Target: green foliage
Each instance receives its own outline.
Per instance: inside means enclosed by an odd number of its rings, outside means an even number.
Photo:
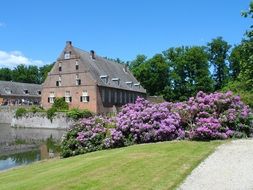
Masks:
[[[42,107],[35,106],[33,105],[29,110],[29,112],[35,113],[44,111]]]
[[[163,55],[162,54],[158,54],[146,61],[145,60],[145,56],[137,56],[136,60],[133,61],[131,66],[133,73],[135,76],[141,83],[151,96],[152,95],[157,95],[161,93],[167,84],[168,76],[169,78],[168,71],[168,66]]]
[[[65,101],[63,97],[59,98],[57,98],[55,99],[53,104],[52,107],[53,108],[58,111],[67,110],[69,109],[68,103]]]
[[[91,117],[92,115],[92,114],[89,110],[83,109],[85,110],[76,109],[78,108],[74,108],[70,110],[66,113],[67,117],[71,118],[72,119],[77,121],[78,119]]]
[[[11,69],[7,68],[1,68],[0,71],[0,80],[7,81],[11,81],[12,79],[12,73]]]
[[[253,90],[249,91],[246,91],[245,88],[244,83],[239,81],[231,81],[233,82],[229,82],[222,90],[224,92],[228,91],[229,90],[233,91],[234,93],[239,95],[244,103],[248,105],[252,108],[253,108]]]
[[[229,70],[227,64],[228,52],[231,47],[226,41],[221,38],[223,37],[218,37],[214,39],[209,43],[208,44],[208,50],[210,58],[209,58],[211,63],[214,67],[214,72],[213,76],[215,81],[215,90],[218,90],[225,86],[228,81],[229,77]]]
[[[54,63],[45,65],[39,68],[39,79],[40,83],[43,83],[45,80],[48,74],[48,72],[50,72],[55,63],[54,61]]]
[[[49,119],[50,119],[51,123],[53,119],[56,114],[57,110],[56,108],[52,107],[53,108],[49,108],[46,112],[48,120]]]
[[[205,51],[204,47],[194,46],[192,47],[185,47],[171,48],[164,52],[164,54],[169,66],[170,77],[170,81],[168,81],[168,85],[164,88],[163,95],[166,100],[171,101],[178,100],[182,101],[187,99],[188,97],[193,96],[200,90],[206,92],[211,92],[213,88],[213,83],[209,71],[208,59],[208,55]]]
[[[19,65],[12,70],[8,68],[0,68],[0,80],[9,81],[19,82],[30,83],[34,83],[39,84],[43,83],[46,77],[47,77],[47,73],[51,70],[54,64],[53,62],[52,64],[41,66],[43,67],[38,68],[38,67],[34,65],[26,66],[22,64]]]
[[[23,117],[27,112],[27,110],[25,108],[21,107],[17,109],[15,113],[15,117],[18,118]]]

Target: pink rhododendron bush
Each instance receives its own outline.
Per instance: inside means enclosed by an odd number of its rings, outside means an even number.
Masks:
[[[233,137],[246,137],[252,135],[253,131],[253,118],[250,108],[241,101],[239,96],[234,96],[231,92],[206,94],[200,91],[196,96],[191,98],[187,102],[171,103],[167,102],[158,104],[153,104],[142,98],[138,98],[134,104],[128,104],[123,107],[120,113],[117,114],[115,118],[107,118],[100,116],[85,118],[78,121],[74,126],[70,127],[62,142],[62,156],[66,157],[98,150],[126,146],[133,144],[146,143],[186,138],[196,140],[202,140],[225,139]]]

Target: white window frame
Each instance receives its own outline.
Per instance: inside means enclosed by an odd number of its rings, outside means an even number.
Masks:
[[[65,52],[64,55],[64,59],[70,59],[70,57],[71,53],[69,52]]]
[[[54,103],[55,93],[54,92],[50,92],[49,97],[49,103],[52,104]]]
[[[88,91],[87,90],[83,90],[82,95],[82,102],[87,103],[88,101],[87,96],[88,98]]]
[[[70,91],[65,91],[65,102],[70,103],[70,98],[71,96]]]
[[[108,82],[108,76],[106,75],[101,75],[100,78],[106,85]]]
[[[127,81],[126,83],[128,87],[132,88],[133,82],[131,81]]]

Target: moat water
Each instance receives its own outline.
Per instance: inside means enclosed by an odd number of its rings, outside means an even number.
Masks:
[[[58,156],[59,150],[59,143],[62,137],[66,130],[50,129],[46,129],[24,128],[13,128],[8,124],[0,124],[0,171],[15,167],[32,163],[40,160],[47,159]]]

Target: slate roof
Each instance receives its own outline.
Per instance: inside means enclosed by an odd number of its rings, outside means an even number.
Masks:
[[[80,56],[80,60],[85,63],[89,65],[89,69],[93,77],[97,82],[98,86],[102,86],[115,88],[144,93],[146,93],[146,90],[144,89],[133,75],[126,66],[126,65],[111,61],[107,59],[97,55],[95,55],[95,59],[92,59],[90,53],[82,50],[78,48],[72,46],[74,51]],[[108,81],[106,84],[101,78],[101,76],[108,76]],[[114,80],[118,78],[119,80],[119,84]],[[129,83],[132,82],[132,85]]]
[[[41,96],[38,92],[42,90],[42,86],[37,84],[23,83],[8,81],[0,81],[0,96],[12,96],[29,97],[39,97]],[[27,92],[29,93],[26,93]]]

